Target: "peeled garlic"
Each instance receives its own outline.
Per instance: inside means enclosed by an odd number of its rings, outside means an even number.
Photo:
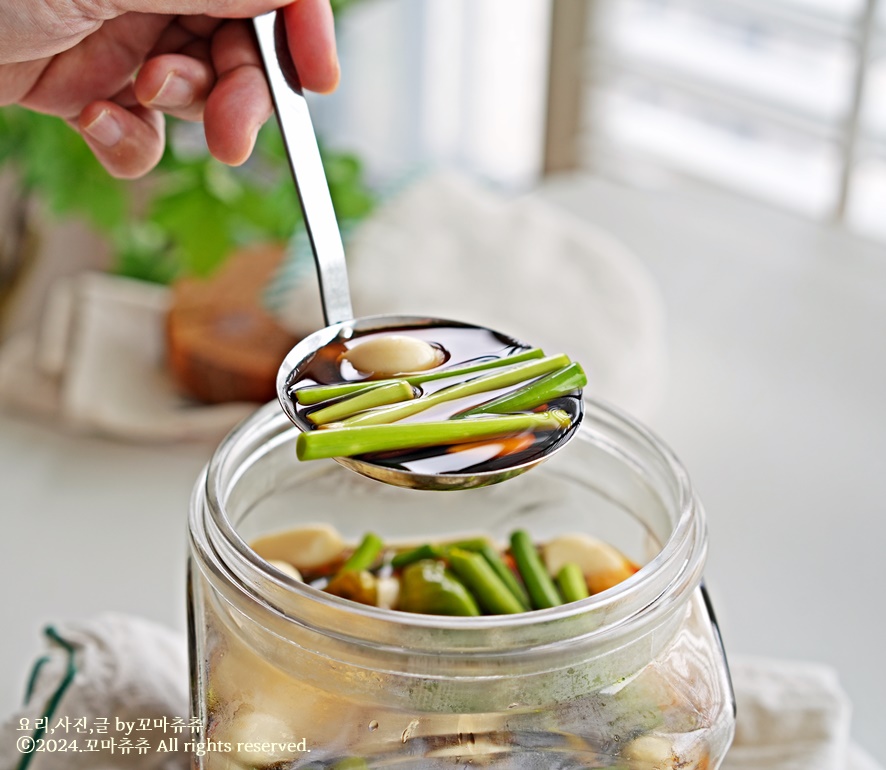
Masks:
[[[396,605],[399,598],[400,584],[399,579],[392,577],[383,577],[378,579],[377,584],[377,591],[376,606],[386,609],[393,609]]]
[[[296,734],[288,723],[274,715],[242,709],[235,714],[230,724],[219,729],[219,741],[230,745],[233,749],[232,754],[238,761],[248,766],[268,766],[295,760],[305,749],[306,743],[304,735]]]
[[[624,758],[650,770],[674,770],[683,765],[675,754],[671,741],[661,736],[653,735],[643,735],[636,738],[625,745],[621,753]]]
[[[293,565],[286,561],[274,559],[269,559],[268,563],[279,571],[291,577],[297,581],[304,582],[301,574]]]
[[[608,544],[590,536],[581,534],[571,534],[556,538],[543,546],[543,556],[545,564],[550,574],[557,574],[564,564],[572,562],[579,566],[586,579],[590,593],[595,594],[610,588],[634,574],[634,570],[630,562],[617,550]]]
[[[204,770],[242,770],[244,765],[234,760],[226,753],[219,751],[208,751],[202,758]]]
[[[326,564],[342,554],[345,545],[339,533],[331,526],[319,524],[307,526],[261,537],[251,543],[252,550],[267,561],[282,560],[299,570],[311,569]]]
[[[422,340],[402,335],[384,335],[375,337],[359,343],[344,353],[341,357],[361,373],[387,376],[427,370],[436,366],[443,362],[443,353],[437,348]]]
[[[347,718],[357,721],[352,708],[333,692],[327,693],[306,684],[304,680],[273,665],[232,635],[228,635],[225,650],[211,659],[208,674],[208,686],[216,704],[213,710],[218,716],[218,727],[212,739],[222,741],[285,741],[307,739],[316,746],[330,746],[341,737],[342,725]],[[294,672],[319,663],[322,656],[295,648],[285,653],[287,666]],[[265,767],[266,763],[256,760],[256,767]],[[272,655],[285,655],[282,649]],[[283,757],[290,761],[296,757]]]

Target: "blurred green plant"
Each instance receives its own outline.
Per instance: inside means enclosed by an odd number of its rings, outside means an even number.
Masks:
[[[213,272],[236,247],[260,241],[286,241],[304,224],[278,128],[271,122],[261,130],[253,158],[242,168],[232,169],[212,159],[204,149],[185,151],[176,145],[176,128],[186,130],[192,126],[170,121],[172,139],[158,167],[143,182],[134,183],[113,179],[100,165],[80,137],[61,120],[18,108],[0,108],[0,167],[12,166],[18,178],[21,199],[39,198],[51,214],[59,218],[79,216],[110,240],[115,257],[114,272],[134,278],[164,283],[183,275],[205,276]],[[352,154],[321,150],[337,216],[342,222],[359,219],[371,210],[374,199],[364,182],[360,161]]]
[[[356,0],[331,0],[331,5],[333,12],[336,16],[346,8],[350,6],[356,2]]]
[[[59,216],[80,215],[99,230],[106,231],[116,225],[126,216],[127,198],[124,184],[108,176],[81,138],[60,120],[14,107],[0,109],[0,166],[12,166],[18,175],[19,193],[22,198],[39,195],[51,213]]]

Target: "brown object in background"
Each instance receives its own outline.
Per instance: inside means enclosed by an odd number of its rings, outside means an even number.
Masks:
[[[220,270],[210,279],[183,279],[173,286],[173,299],[167,325],[168,362],[175,379],[190,396],[211,403],[238,401],[266,402],[276,397],[275,380],[280,363],[299,338],[281,327],[263,307],[262,293],[285,255],[285,245],[269,244],[244,249],[231,256]]]

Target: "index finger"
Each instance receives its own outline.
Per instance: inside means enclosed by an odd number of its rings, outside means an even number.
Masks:
[[[340,73],[336,49],[334,21],[330,0],[122,0],[116,7],[118,13],[120,9],[132,11],[181,15],[204,15],[223,18],[249,18],[277,9],[283,8],[288,40],[300,81],[306,89],[322,93],[332,92],[338,84]]]
[[[248,18],[281,8],[299,0],[118,0],[118,2],[99,4],[101,18],[111,18],[126,12],[133,12],[172,15],[203,15],[221,18]]]
[[[329,0],[297,0],[284,9],[283,13],[289,46],[302,87],[315,92],[326,93],[333,91],[338,84],[340,73],[336,50],[334,20]]]

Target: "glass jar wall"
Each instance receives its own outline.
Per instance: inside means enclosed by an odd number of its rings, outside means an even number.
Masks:
[[[732,738],[734,706],[725,658],[700,586],[706,541],[703,513],[682,468],[661,443],[629,419],[589,402],[581,434],[564,451],[530,473],[494,486],[456,492],[423,492],[392,487],[362,478],[332,462],[297,463],[294,450],[296,431],[273,404],[262,409],[225,439],[196,487],[192,503],[189,597],[193,710],[204,721],[206,745],[194,765],[202,770],[261,768],[398,768],[410,770],[458,767],[651,770],[716,770]],[[636,574],[609,590],[561,607],[513,615],[455,618],[403,613],[349,602],[288,578],[258,557],[246,544],[260,536],[318,522],[331,525],[354,545],[370,529],[390,541],[415,544],[483,534],[503,543],[514,528],[526,529],[539,543],[567,533],[585,533],[611,543],[643,566]]]

